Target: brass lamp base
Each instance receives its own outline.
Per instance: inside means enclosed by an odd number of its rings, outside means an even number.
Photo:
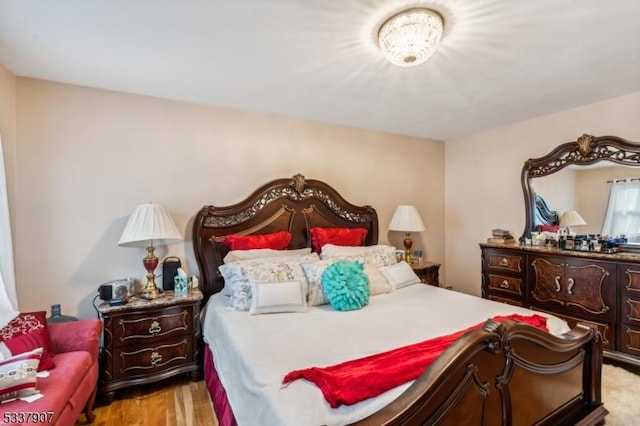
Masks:
[[[405,233],[405,239],[404,237],[403,243],[405,250],[405,261],[410,264],[412,263],[412,257],[413,257],[411,249],[413,244],[413,242],[410,235],[410,231]]]
[[[159,294],[158,289],[155,283],[155,278],[154,274],[147,274],[147,283],[142,292],[141,297],[145,299],[152,300],[157,298]]]
[[[142,292],[141,297],[145,299],[152,300],[158,297],[159,292],[155,282],[155,276],[154,272],[158,264],[158,258],[154,254],[154,247],[152,246],[150,241],[149,245],[147,248],[147,256],[143,260],[143,264],[148,273],[146,275],[147,279],[147,283],[145,287]]]

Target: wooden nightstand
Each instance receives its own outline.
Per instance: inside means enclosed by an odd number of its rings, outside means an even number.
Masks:
[[[423,283],[439,287],[439,270],[441,263],[424,261],[420,264],[412,263],[411,266],[413,270]]]
[[[109,404],[118,389],[159,381],[183,373],[190,373],[193,380],[200,379],[200,326],[199,319],[200,303],[203,297],[199,290],[194,289],[184,296],[176,297],[172,291],[165,291],[152,301],[133,296],[126,305],[112,306],[105,302],[97,307],[103,319],[104,327],[99,390],[102,399]]]

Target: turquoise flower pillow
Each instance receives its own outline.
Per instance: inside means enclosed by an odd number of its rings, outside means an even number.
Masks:
[[[356,261],[336,261],[327,267],[322,275],[322,286],[329,302],[334,309],[342,311],[356,310],[368,305],[370,294],[369,279],[364,272],[364,264]]]

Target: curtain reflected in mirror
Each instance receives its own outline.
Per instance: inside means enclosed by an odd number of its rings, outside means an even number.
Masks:
[[[609,181],[611,186],[609,200],[604,220],[602,231],[602,235],[626,237],[629,243],[640,243],[640,178],[629,178],[624,180],[614,179]]]

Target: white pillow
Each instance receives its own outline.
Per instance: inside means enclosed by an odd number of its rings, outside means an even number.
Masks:
[[[283,257],[292,258],[306,255],[311,253],[311,248],[302,248],[304,249],[285,250],[263,249],[233,250],[229,251],[222,261],[225,263],[229,263],[239,261],[265,259],[263,258]]]
[[[331,260],[321,260],[317,262],[303,264],[302,266],[308,285],[308,302],[309,306],[316,306],[329,303],[322,286],[322,274],[327,267],[334,262]]]
[[[218,268],[225,280],[225,287],[230,297],[230,305],[233,310],[249,310],[250,306],[251,292],[250,281],[272,282],[279,281],[289,281],[294,280],[301,281],[306,285],[305,275],[302,269],[301,264],[318,261],[318,256],[315,252],[308,255],[297,257],[293,260],[268,262],[264,260],[234,262],[222,265]]]
[[[13,399],[20,398],[39,393],[37,389],[37,369],[39,365],[43,350],[42,348],[37,348],[31,351],[22,353],[0,361],[0,400],[2,402]]]
[[[362,246],[339,246],[331,244],[327,244],[322,247],[320,258],[322,260],[340,258],[346,260],[351,260],[360,261],[364,263],[372,263],[379,267],[388,266],[397,263],[395,254],[396,248],[392,246],[384,245]]]
[[[402,288],[411,285],[421,283],[420,279],[416,274],[408,263],[404,261],[392,265],[380,268],[382,274],[389,282],[394,290]]]
[[[316,257],[312,260],[319,260],[317,253],[311,253],[311,248],[302,248],[304,249],[285,250],[263,249],[237,250],[231,251],[225,256],[223,260],[225,264],[232,263],[260,263],[265,262],[269,263],[280,262],[285,262],[305,257],[311,254]],[[227,296],[231,296],[231,287],[225,283],[225,285],[219,294]]]
[[[293,312],[305,312],[307,309],[305,285],[300,281],[262,282],[251,281],[251,305],[249,311],[251,315],[270,313]]]
[[[338,260],[346,260],[340,258],[322,260],[315,262],[302,264],[303,269],[308,283],[308,302],[309,306],[315,306],[329,303],[324,291],[322,284],[322,274],[327,267]],[[377,266],[370,263],[364,263],[364,273],[369,278],[370,296],[392,292],[392,287],[388,280],[383,275]]]

